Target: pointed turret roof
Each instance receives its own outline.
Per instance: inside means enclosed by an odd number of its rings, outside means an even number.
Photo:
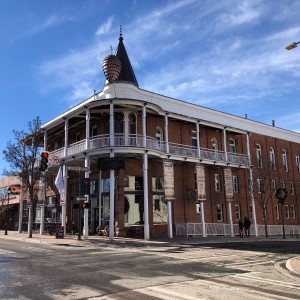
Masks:
[[[115,81],[120,82],[128,82],[133,84],[137,86],[138,88],[138,83],[136,78],[130,61],[123,43],[122,30],[120,30],[120,34],[118,47],[116,51],[116,55],[119,59],[121,63],[121,70],[118,79]]]

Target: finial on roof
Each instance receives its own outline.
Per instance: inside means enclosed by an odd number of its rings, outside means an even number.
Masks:
[[[122,32],[122,25],[120,25],[120,34],[119,41],[123,41]]]

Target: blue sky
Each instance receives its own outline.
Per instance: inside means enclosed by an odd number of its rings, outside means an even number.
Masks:
[[[124,43],[134,69],[140,88],[221,111],[243,117],[247,114],[249,119],[269,124],[275,119],[276,126],[290,130],[300,132],[300,47],[290,51],[284,49],[286,45],[300,40],[300,1],[294,0],[275,1],[271,0],[218,0],[180,0],[176,1],[156,0],[9,0],[1,0],[0,21],[0,93],[2,112],[0,120],[1,136],[0,173],[6,165],[2,153],[8,141],[14,138],[12,131],[27,129],[28,122],[39,116],[44,123],[91,95],[94,90],[101,91],[105,80],[101,67],[104,57],[110,53],[110,45],[115,51],[118,41],[120,24],[123,28]]]

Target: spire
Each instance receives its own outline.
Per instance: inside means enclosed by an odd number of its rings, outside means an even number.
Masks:
[[[121,63],[121,70],[117,80],[117,82],[129,82],[137,86],[138,88],[138,83],[136,78],[132,67],[123,42],[122,30],[122,26],[120,26],[120,32],[119,43],[117,48],[116,55],[119,59]]]

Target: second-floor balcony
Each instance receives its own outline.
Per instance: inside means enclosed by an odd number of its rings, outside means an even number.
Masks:
[[[77,155],[84,152],[88,152],[90,150],[110,148],[118,148],[122,147],[140,149],[155,150],[164,154],[168,154],[175,156],[189,158],[197,158],[214,162],[233,163],[248,167],[249,165],[249,160],[247,155],[234,153],[226,153],[222,151],[203,148],[198,149],[198,148],[188,145],[178,144],[156,140],[156,139],[152,137],[132,134],[127,135],[123,134],[114,134],[111,143],[110,140],[110,136],[107,134],[93,137],[87,141],[86,139],[71,144],[66,148],[67,157]],[[65,148],[61,148],[50,152],[50,158],[56,156],[60,158],[64,158]]]

